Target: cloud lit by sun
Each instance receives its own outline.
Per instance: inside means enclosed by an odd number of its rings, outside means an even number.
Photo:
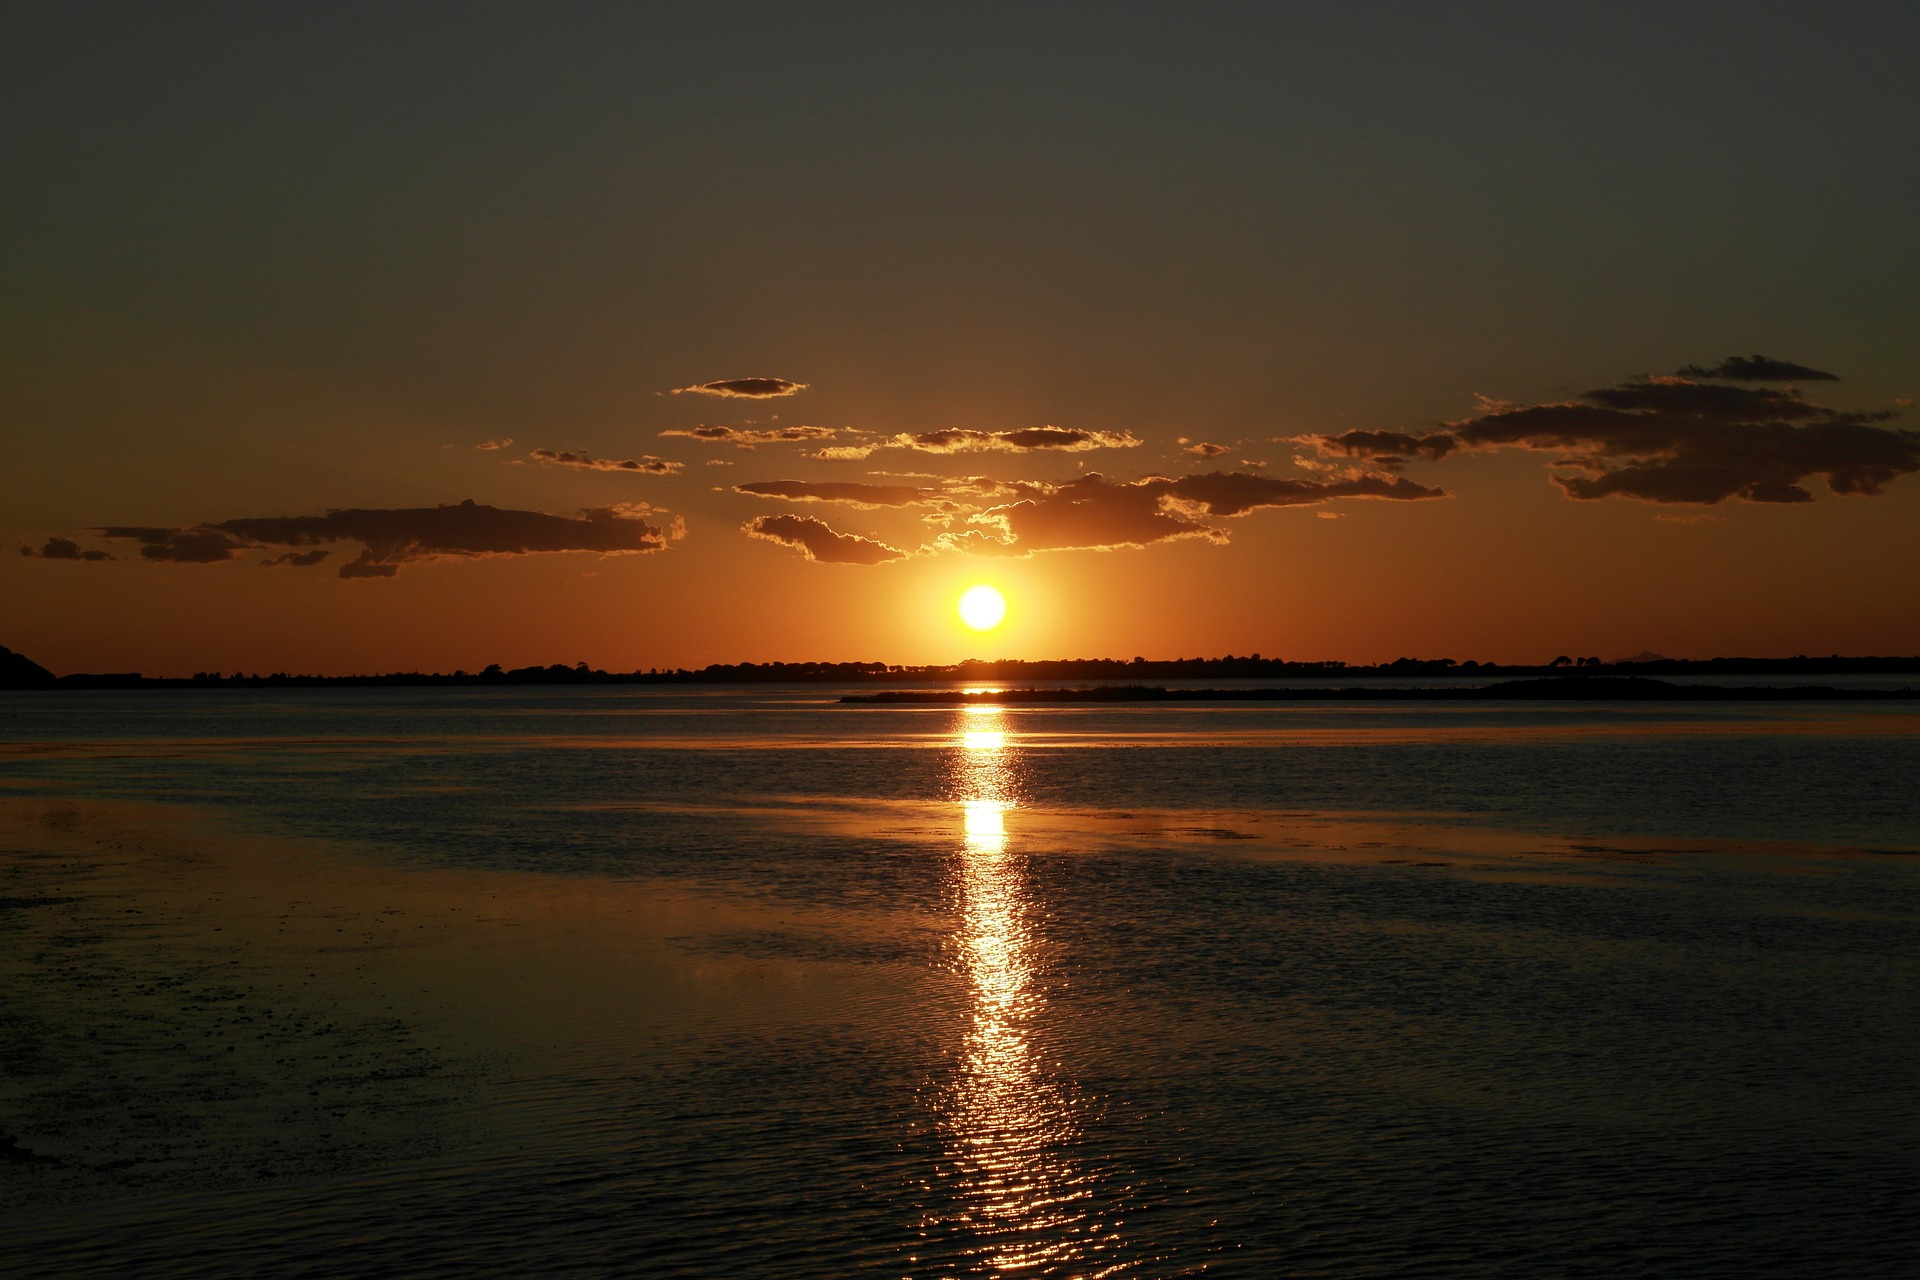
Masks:
[[[1007,612],[1006,600],[999,590],[989,585],[981,584],[969,588],[960,596],[957,607],[960,618],[971,630],[983,632],[992,630],[1001,624]]]

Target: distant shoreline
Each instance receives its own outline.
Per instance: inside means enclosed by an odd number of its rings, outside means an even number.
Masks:
[[[1226,701],[1484,701],[1523,700],[1642,701],[1857,701],[1920,700],[1920,687],[1891,690],[1840,689],[1829,686],[1748,686],[1680,685],[1643,677],[1581,675],[1507,681],[1487,686],[1417,687],[1202,688],[1186,689],[1131,685],[1078,688],[1016,688],[991,691],[935,690],[893,690],[843,696],[840,703],[875,705],[935,705],[1063,704]]]
[[[149,689],[576,686],[726,684],[913,684],[977,682],[1090,686],[1117,682],[1136,687],[1155,681],[1218,681],[1263,680],[1364,681],[1447,678],[1481,680],[1695,677],[1800,677],[1920,674],[1920,656],[1669,659],[1664,658],[1606,663],[1593,659],[1561,659],[1545,665],[1507,665],[1447,659],[1402,659],[1378,665],[1354,666],[1339,662],[1297,662],[1253,656],[1171,660],[1105,659],[969,661],[947,665],[909,665],[868,662],[745,663],[621,672],[558,664],[508,669],[495,665],[478,672],[403,672],[338,676],[202,672],[189,677],[148,676],[138,672],[58,674],[0,646],[0,690],[106,690]],[[1407,696],[1461,696],[1460,692],[1423,690]],[[1271,696],[1285,701],[1294,691],[1271,691]],[[1326,691],[1309,690],[1298,697],[1325,697]],[[1351,696],[1377,696],[1378,689]]]

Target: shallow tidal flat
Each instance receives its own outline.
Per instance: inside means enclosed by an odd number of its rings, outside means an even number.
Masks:
[[[1431,711],[836,707],[828,694],[377,693],[223,697],[31,695],[9,705],[0,757],[0,1204],[9,1273],[854,1275],[1903,1276],[1920,1245],[1920,866],[1911,718],[1813,709]]]
[[[0,1022],[5,1035],[0,1213],[17,1240],[36,1242],[9,1260],[8,1273],[113,1269],[130,1260],[166,1269],[183,1249],[211,1251],[188,1267],[300,1269],[292,1240],[311,1227],[334,1249],[348,1247],[367,1225],[313,1211],[335,1196],[378,1196],[381,1173],[439,1188],[454,1208],[459,1182],[498,1162],[563,1158],[607,1143],[599,1074],[665,1042],[736,1021],[770,1029],[839,1002],[834,976],[714,947],[709,935],[778,927],[790,915],[677,890],[514,873],[390,868],[353,851],[238,834],[208,814],[113,802],[9,800],[0,807]],[[384,1244],[311,1262],[316,1275],[387,1266]],[[294,1226],[280,1214],[308,1196],[308,1219]],[[441,1224],[454,1231],[472,1205]]]

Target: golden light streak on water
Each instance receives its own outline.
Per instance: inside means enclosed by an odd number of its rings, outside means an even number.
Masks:
[[[1046,1003],[1036,981],[1042,957],[1022,856],[1010,849],[1006,815],[1018,805],[1017,765],[1002,708],[969,705],[957,720],[952,778],[961,821],[962,846],[957,875],[960,910],[957,951],[969,987],[969,1017],[955,1080],[943,1104],[959,1221],[979,1242],[978,1261],[985,1274],[1105,1275],[1098,1258],[1113,1249],[1112,1223],[1098,1221],[1090,1178],[1073,1155],[1082,1122],[1070,1085],[1047,1075],[1034,1026]]]

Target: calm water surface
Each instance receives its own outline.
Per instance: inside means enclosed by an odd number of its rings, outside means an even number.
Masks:
[[[845,708],[812,687],[713,691],[333,691],[0,695],[0,795],[23,807],[0,895],[9,1030],[0,1208],[22,1273],[155,1270],[200,1274],[544,1273],[673,1276],[1889,1276],[1913,1273],[1920,1228],[1920,718],[1897,704]],[[126,823],[176,813],[165,842]]]

